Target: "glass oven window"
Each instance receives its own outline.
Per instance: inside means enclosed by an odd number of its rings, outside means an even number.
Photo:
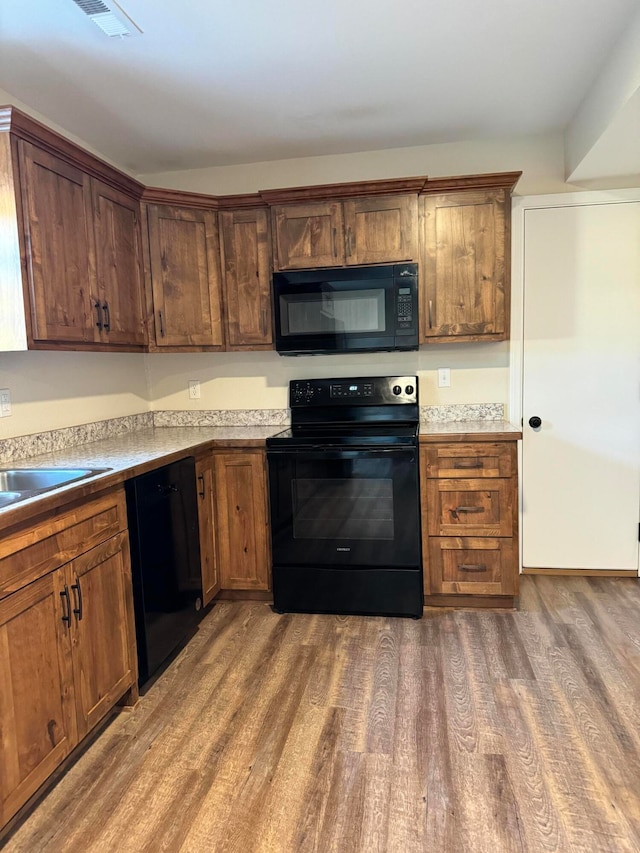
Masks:
[[[393,479],[350,479],[302,478],[292,480],[293,534],[295,539],[366,540],[394,540]]]
[[[290,294],[280,295],[280,301],[283,336],[312,335],[331,333],[368,333],[385,331],[385,291],[382,287],[369,289],[314,293]]]

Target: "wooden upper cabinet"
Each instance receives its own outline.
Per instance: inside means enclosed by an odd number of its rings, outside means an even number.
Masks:
[[[65,595],[65,572],[62,568],[47,575],[0,601],[0,719],[3,723],[0,742],[0,825],[4,824],[35,792],[69,753],[77,741],[74,689],[71,656],[71,621],[70,602]]]
[[[426,195],[421,197],[423,221],[423,242],[421,254],[420,287],[421,292],[422,340],[454,341],[503,340],[509,336],[509,310],[510,194],[503,189],[451,191],[441,195]]]
[[[93,341],[97,330],[96,295],[90,179],[83,171],[21,139],[19,143],[20,176],[28,283],[31,308],[31,332],[34,341],[83,343]]]
[[[225,211],[220,214],[222,268],[224,281],[224,297],[226,309],[226,337],[227,349],[273,349],[271,294],[271,274],[268,213],[266,209],[248,209],[235,211]]]
[[[345,264],[344,228],[342,203],[338,201],[303,204],[278,205],[272,206],[272,220],[274,247],[274,268],[282,270],[322,267],[341,266]]]
[[[416,194],[407,194],[358,199],[344,202],[344,222],[345,228],[346,262],[350,265],[386,263],[418,260],[418,200]]]
[[[144,320],[141,239],[138,201],[96,180],[91,180],[95,237],[98,310],[101,340],[113,344],[144,345],[146,341]]]
[[[276,205],[272,209],[272,220],[274,232],[274,267],[280,270],[410,261],[418,259],[418,205],[417,194],[390,194],[343,201]]]
[[[204,347],[221,349],[223,344],[217,222],[215,212],[177,207],[149,205],[148,209],[149,261],[155,323],[155,344],[159,347]]]

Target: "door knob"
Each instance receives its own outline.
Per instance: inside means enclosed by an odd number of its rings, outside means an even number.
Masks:
[[[529,426],[535,429],[540,427],[542,423],[542,421],[540,417],[536,416],[532,416],[529,420]]]

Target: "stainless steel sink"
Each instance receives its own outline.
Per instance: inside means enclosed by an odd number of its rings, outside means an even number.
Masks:
[[[23,498],[20,492],[4,491],[6,492],[0,492],[0,508],[1,508],[19,500]]]
[[[7,506],[14,503],[92,476],[112,470],[112,468],[22,468],[0,469],[0,508]]]

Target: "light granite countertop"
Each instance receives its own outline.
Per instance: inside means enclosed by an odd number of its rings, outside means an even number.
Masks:
[[[266,439],[283,430],[283,425],[245,426],[154,427],[131,432],[23,459],[11,464],[11,468],[79,467],[88,468],[109,468],[110,470],[0,509],[0,524],[5,528],[28,521],[31,517],[56,510],[63,505],[121,483],[125,480],[189,455],[215,448],[264,448]],[[521,431],[506,421],[424,422],[420,427],[420,441],[462,441],[483,438],[499,440],[516,440],[521,438]]]
[[[149,428],[22,459],[7,466],[13,469],[58,467],[107,468],[111,470],[10,505],[0,509],[0,525],[6,527],[23,522],[33,516],[56,509],[63,505],[118,484],[132,477],[211,447],[230,448],[264,448],[266,438],[282,430],[282,425],[265,426],[207,427],[171,427]]]
[[[478,420],[472,421],[427,422],[420,424],[419,439],[421,443],[430,442],[440,442],[444,441],[457,442],[476,440],[517,440],[522,438],[521,429],[504,420]]]

